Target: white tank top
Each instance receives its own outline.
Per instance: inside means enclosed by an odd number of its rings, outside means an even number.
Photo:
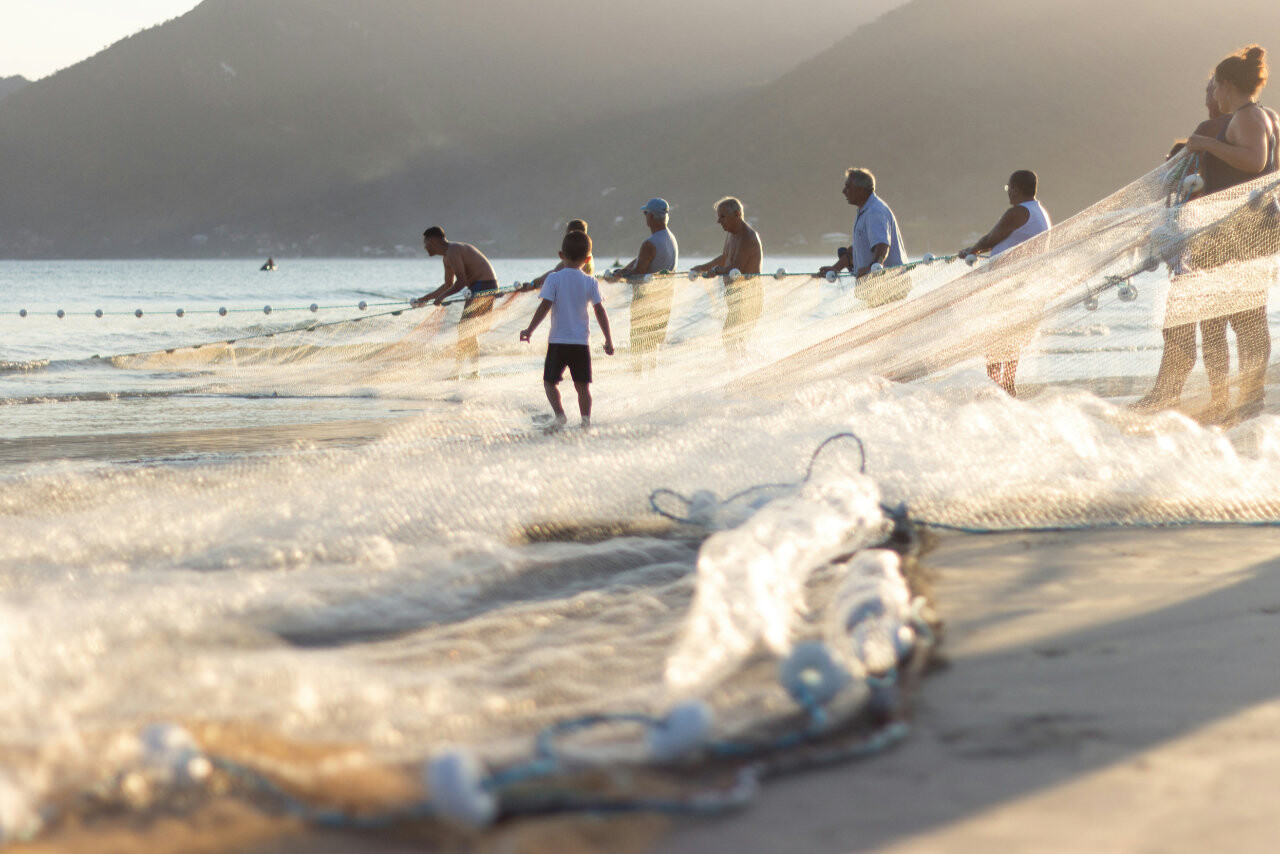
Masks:
[[[674,236],[669,229],[662,229],[652,235],[648,240],[655,248],[655,255],[649,269],[649,273],[657,273],[663,271],[676,272],[678,260],[678,246]]]
[[[992,248],[990,255],[994,257],[1036,235],[1048,230],[1051,226],[1050,216],[1037,199],[1021,203],[1021,206],[1027,209],[1029,215],[1027,222],[1012,232],[1009,236]]]

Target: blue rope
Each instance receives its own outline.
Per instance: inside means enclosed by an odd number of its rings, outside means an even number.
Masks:
[[[859,474],[865,474],[867,465],[866,448],[861,438],[852,432],[841,432],[828,437],[821,442],[812,454],[803,477],[798,481],[790,483],[779,483],[761,484],[749,487],[724,499],[720,504],[725,505],[730,504],[754,493],[772,489],[789,489],[804,485],[812,478],[818,458],[829,445],[840,440],[851,439],[857,443],[861,459]],[[658,499],[663,496],[675,497],[684,503],[687,509],[692,505],[692,499],[668,488],[659,488],[650,493],[649,500],[651,509],[659,515],[681,524],[698,524],[689,516],[679,516],[662,509],[659,505]]]
[[[888,517],[897,521],[940,530],[979,535],[1011,533],[1058,533],[1076,531],[1126,529],[1141,530],[1154,530],[1196,527],[1217,528],[1237,527],[1244,528],[1267,528],[1280,527],[1280,519],[1246,520],[1224,520],[1178,519],[1155,522],[1090,522],[1077,524],[1034,526],[967,526],[935,521],[911,515],[905,503],[894,507],[881,502],[880,507]],[[759,490],[799,487],[811,479],[819,456],[827,446],[838,440],[851,439],[857,442],[861,455],[860,473],[866,475],[868,460],[865,443],[856,433],[842,432],[827,437],[812,453],[804,478],[794,483],[757,485],[738,492],[720,503],[725,505]],[[668,488],[658,488],[649,495],[650,507],[656,513],[680,524],[697,524],[691,518],[670,513],[658,506],[658,499],[663,496],[675,497],[689,506],[692,502],[690,498]]]

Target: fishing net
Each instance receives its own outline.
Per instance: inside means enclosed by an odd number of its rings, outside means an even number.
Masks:
[[[929,649],[935,624],[913,572],[919,525],[973,529],[1280,522],[1280,428],[1275,418],[1268,301],[1280,263],[1280,192],[1275,175],[1205,197],[1192,197],[1195,165],[1184,155],[995,260],[930,259],[856,279],[794,273],[708,278],[675,274],[601,285],[619,352],[607,358],[594,331],[594,427],[547,433],[540,375],[547,327],[521,344],[537,295],[511,286],[479,306],[273,309],[246,325],[206,307],[178,332],[149,315],[144,344],[99,359],[121,397],[138,376],[163,385],[166,408],[197,400],[209,431],[253,421],[265,401],[298,400],[268,427],[345,419],[383,425],[339,440],[307,430],[248,454],[236,434],[202,440],[237,453],[176,464],[38,471],[10,477],[0,501],[9,535],[0,545],[0,583],[5,591],[1,713],[15,734],[0,745],[5,803],[69,803],[93,781],[104,803],[154,803],[159,793],[217,778],[317,820],[366,821],[325,793],[335,767],[402,769],[410,781],[374,809],[378,822],[435,814],[482,824],[501,814],[563,807],[713,811],[749,801],[751,779],[691,799],[649,779],[621,796],[598,778],[552,798],[538,783],[612,765],[805,754],[816,762],[867,755],[901,737],[900,729],[867,729],[897,716],[900,685]]]

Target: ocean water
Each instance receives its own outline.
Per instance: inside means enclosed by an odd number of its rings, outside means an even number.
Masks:
[[[1203,428],[1181,413],[1138,418],[1123,408],[1160,359],[1159,304],[1168,279],[1138,278],[1139,300],[1065,307],[1042,324],[1021,369],[1031,399],[1012,401],[986,380],[980,355],[959,356],[933,375],[904,384],[867,373],[828,377],[812,347],[896,316],[858,301],[850,284],[793,276],[764,280],[763,315],[742,342],[725,329],[737,307],[716,281],[676,279],[666,347],[652,366],[631,357],[627,285],[602,287],[620,353],[606,358],[595,337],[594,428],[543,434],[542,327],[533,346],[517,341],[536,301],[528,294],[500,298],[486,325],[476,366],[455,360],[459,306],[404,311],[406,301],[439,283],[438,260],[281,261],[277,273],[259,273],[255,262],[0,262],[0,673],[0,814],[17,817],[64,803],[146,762],[148,727],[172,725],[194,733],[202,749],[302,783],[348,766],[415,767],[446,745],[463,745],[494,765],[526,756],[539,729],[586,713],[661,713],[691,696],[709,703],[722,736],[796,715],[796,703],[776,678],[776,659],[829,629],[830,591],[813,587],[812,575],[832,557],[877,543],[887,532],[882,506],[905,505],[919,519],[977,527],[1280,518],[1280,423],[1273,411],[1227,430]],[[966,280],[921,271],[911,299],[942,295]],[[544,272],[547,261],[499,261],[502,285]],[[1120,376],[1134,381],[1110,397],[1085,381]],[[782,259],[789,270],[815,269],[822,259]],[[609,749],[644,751],[630,732]],[[679,526],[654,509],[691,519]]]

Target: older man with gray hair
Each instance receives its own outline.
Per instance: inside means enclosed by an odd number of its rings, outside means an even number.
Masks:
[[[868,273],[874,263],[887,268],[903,264],[906,254],[896,219],[892,211],[876,193],[876,178],[868,169],[850,168],[847,172],[843,192],[848,203],[859,208],[852,232],[851,254],[830,267],[824,267],[821,271],[851,269],[858,278]]]
[[[763,291],[759,278],[763,257],[762,242],[757,232],[744,219],[745,208],[740,199],[728,195],[716,202],[715,207],[718,222],[727,235],[722,253],[708,262],[691,267],[690,271],[724,276],[724,295],[727,311],[723,335],[727,353],[736,360],[744,355],[746,338],[753,330],[763,310]]]

